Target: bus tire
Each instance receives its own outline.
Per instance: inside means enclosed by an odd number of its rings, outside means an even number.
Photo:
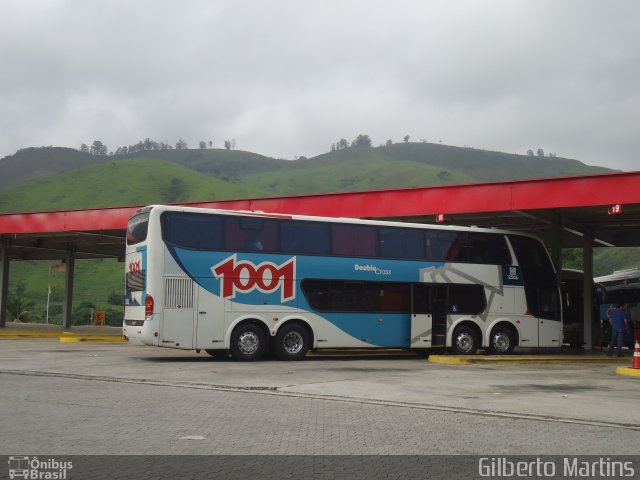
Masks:
[[[209,355],[215,359],[219,359],[222,360],[228,358],[229,354],[228,350],[222,349],[205,349],[205,352]]]
[[[235,328],[231,336],[230,352],[233,358],[240,361],[255,361],[261,358],[265,350],[266,339],[264,331],[258,324],[252,323],[243,323]]]
[[[512,353],[515,347],[516,341],[516,335],[512,327],[505,325],[498,325],[491,332],[489,344],[489,352],[494,355],[508,355]]]
[[[310,347],[310,336],[306,327],[296,323],[289,323],[281,327],[274,338],[271,350],[280,360],[300,360],[304,358]]]
[[[479,345],[479,341],[477,333],[473,328],[467,325],[463,325],[456,328],[453,333],[451,352],[456,355],[472,355],[477,352]]]

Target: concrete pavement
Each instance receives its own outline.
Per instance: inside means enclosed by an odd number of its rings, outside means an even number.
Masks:
[[[397,405],[426,410],[453,411],[499,418],[507,417],[604,426],[609,425],[640,430],[640,413],[638,409],[640,381],[615,375],[615,364],[570,363],[566,364],[490,364],[448,365],[430,363],[420,356],[374,354],[357,356],[339,355],[311,356],[300,362],[283,362],[270,360],[248,363],[214,359],[203,353],[119,344],[64,344],[48,339],[0,341],[0,372],[21,375],[90,379],[103,382],[174,386],[196,389],[235,391],[252,391],[269,395],[326,399],[355,403]]]

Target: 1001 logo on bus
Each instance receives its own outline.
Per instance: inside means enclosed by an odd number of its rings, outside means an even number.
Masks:
[[[235,254],[210,268],[215,277],[220,280],[221,285],[220,294],[222,298],[235,298],[237,292],[248,293],[255,289],[264,293],[272,293],[281,288],[281,301],[285,302],[295,298],[295,289],[294,284],[296,257],[292,258],[279,266],[272,262],[265,261],[257,265],[247,260],[238,261]]]

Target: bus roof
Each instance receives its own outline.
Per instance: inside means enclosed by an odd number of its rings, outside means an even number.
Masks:
[[[640,281],[640,269],[627,269],[625,270],[615,271],[611,274],[594,278],[595,283],[605,284],[609,282],[619,282],[623,281],[627,282],[633,280],[636,282]]]

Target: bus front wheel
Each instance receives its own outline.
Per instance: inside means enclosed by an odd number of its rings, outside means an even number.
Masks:
[[[272,346],[273,353],[281,360],[299,360],[303,358],[309,350],[310,336],[307,330],[304,326],[297,324],[288,324],[281,327],[278,331],[274,339]]]
[[[477,334],[475,330],[468,326],[464,325],[455,329],[453,334],[451,350],[453,354],[460,355],[471,355],[475,354],[478,348],[478,344],[479,342]]]
[[[246,361],[252,361],[259,360],[262,356],[265,350],[265,346],[266,340],[265,335],[262,329],[259,325],[252,323],[246,323],[238,326],[233,332],[231,338],[230,353],[235,360]]]

